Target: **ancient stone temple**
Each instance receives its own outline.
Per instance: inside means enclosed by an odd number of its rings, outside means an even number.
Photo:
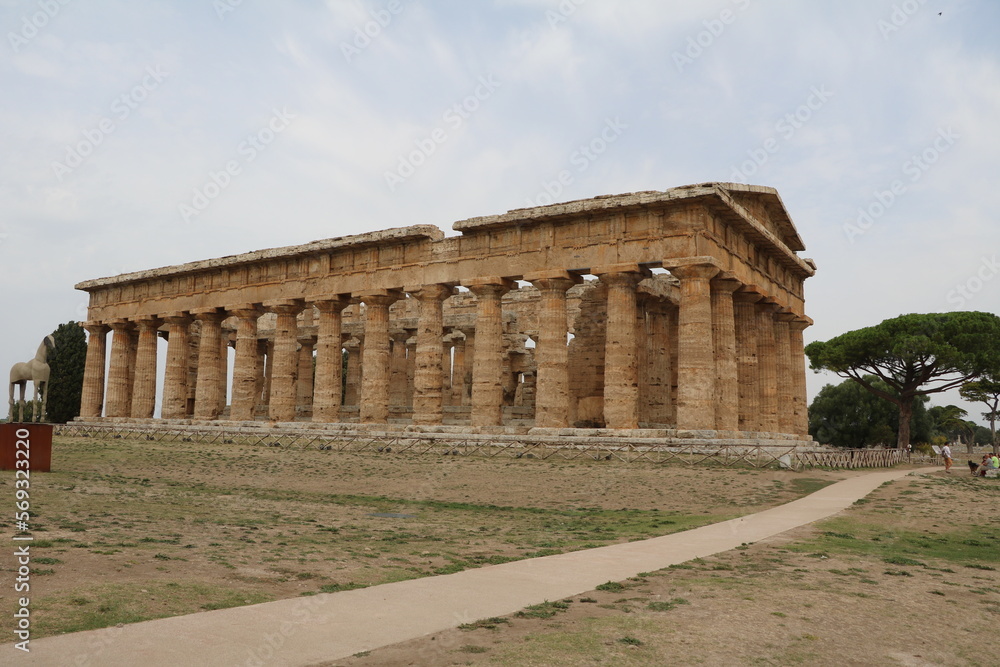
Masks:
[[[455,424],[486,433],[498,429],[653,428],[716,433],[717,437],[807,433],[803,330],[812,322],[804,313],[803,281],[815,272],[813,261],[797,256],[805,248],[775,189],[722,182],[534,207],[454,223],[451,238],[432,225],[398,228],[86,281],[75,287],[89,293],[88,347],[81,419],[90,422],[152,419],[159,398],[163,420],[352,423],[416,429]],[[165,365],[158,381],[157,346],[166,344]]]

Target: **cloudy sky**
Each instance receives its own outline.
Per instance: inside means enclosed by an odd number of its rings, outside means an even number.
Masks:
[[[448,231],[455,220],[536,204],[712,181],[740,181],[777,187],[819,271],[807,284],[808,343],[904,313],[964,310],[1000,311],[999,157],[1000,153],[1000,3],[984,0],[499,0],[157,1],[0,0],[0,265],[5,287],[0,294],[0,367],[30,358],[42,337],[64,321],[85,319],[86,295],[72,287],[84,279],[409,224],[434,224]],[[810,396],[835,377],[810,376]]]

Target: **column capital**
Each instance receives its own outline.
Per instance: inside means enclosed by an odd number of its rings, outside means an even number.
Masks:
[[[340,312],[353,303],[350,294],[337,294],[335,295],[314,296],[306,298],[322,313]]]
[[[244,303],[226,307],[226,311],[228,315],[237,317],[241,319],[257,319],[263,314],[264,310],[259,303]]]
[[[794,315],[793,313],[793,318],[788,322],[792,331],[803,331],[814,324],[814,321],[810,318],[806,316]]]
[[[726,293],[734,294],[743,287],[742,283],[727,273],[721,273],[711,280],[711,288],[713,292]]]
[[[429,283],[431,284],[406,286],[402,290],[420,301],[431,300],[437,300],[442,301],[457,293],[455,289],[456,283]]]
[[[285,299],[266,302],[263,303],[263,307],[268,311],[281,315],[296,315],[305,308],[305,303],[304,299]]]
[[[739,303],[754,304],[765,298],[763,295],[749,288],[754,286],[744,285],[733,294],[734,301]]]
[[[142,331],[154,331],[160,327],[163,323],[162,319],[155,316],[144,315],[136,318],[136,322],[141,332]]]
[[[583,280],[581,275],[564,270],[549,270],[545,271],[538,271],[527,274],[522,279],[533,284],[538,281],[551,280],[568,280],[575,284],[580,284]]]
[[[651,276],[652,272],[650,270],[635,263],[618,263],[591,267],[590,273],[599,277],[604,275],[625,274],[635,274],[639,275],[643,278]]]
[[[170,313],[160,314],[160,318],[166,323],[170,325],[189,325],[193,319],[192,315],[185,311],[176,311]]]
[[[710,280],[719,274],[721,270],[719,266],[713,263],[692,263],[690,264],[683,264],[669,268],[670,273],[683,281],[694,280]]]
[[[560,292],[564,293],[574,286],[583,282],[582,276],[564,271],[547,271],[545,272],[538,272],[525,277],[525,280],[531,283],[541,292]]]
[[[667,269],[671,273],[676,275],[676,270],[682,270],[688,267],[704,267],[711,266],[716,268],[718,273],[724,270],[722,265],[718,259],[712,256],[691,256],[693,257],[675,258],[662,261],[662,268]]]
[[[220,322],[227,316],[224,310],[220,308],[201,308],[199,309],[193,309],[190,311],[194,318],[200,321],[213,321]]]
[[[780,305],[770,297],[765,297],[755,304],[760,311],[764,313],[773,315],[778,313],[781,309]]]
[[[516,282],[510,279],[498,276],[485,276],[461,281],[461,285],[467,288],[477,296],[494,293],[498,290],[501,290],[500,295],[516,288]]]
[[[790,323],[798,319],[798,317],[794,312],[783,310],[776,313],[775,318],[777,321],[785,323]]]
[[[79,323],[82,328],[92,335],[99,335],[106,334],[110,329],[107,323],[100,321],[88,321],[86,322]]]
[[[118,318],[116,319],[110,320],[106,323],[113,331],[127,331],[133,329],[135,326],[134,322],[123,318]]]
[[[396,289],[380,289],[361,292],[355,295],[357,298],[367,306],[380,305],[388,306],[404,297],[404,293],[400,290]]]

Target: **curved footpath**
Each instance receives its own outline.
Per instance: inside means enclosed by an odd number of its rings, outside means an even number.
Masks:
[[[502,616],[548,600],[558,600],[592,590],[598,585],[732,549],[834,515],[886,482],[911,474],[914,470],[889,470],[869,473],[843,480],[798,500],[751,515],[661,537],[462,571],[454,574],[410,580],[366,588],[187,615],[30,641],[30,654],[6,644],[0,652],[0,664],[62,667],[257,666],[307,666],[434,633],[487,617]]]

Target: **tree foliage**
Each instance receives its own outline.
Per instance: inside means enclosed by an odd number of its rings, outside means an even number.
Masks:
[[[838,447],[856,448],[883,445],[893,445],[897,442],[899,411],[893,404],[870,392],[857,382],[846,381],[836,385],[827,385],[821,389],[809,407],[809,432],[818,442]],[[922,397],[915,401],[910,427],[913,440],[917,442],[928,442],[931,436],[930,425],[925,404],[929,399]],[[891,387],[872,376],[867,376],[867,381],[885,391],[891,392]]]
[[[874,394],[896,405],[899,412],[898,448],[910,443],[910,419],[916,397],[955,388],[1000,366],[1000,318],[993,314],[980,312],[952,312],[948,313],[910,314],[886,320],[877,325],[848,332],[824,342],[813,342],[804,349],[814,370],[828,370],[858,383]],[[887,391],[866,378],[873,376],[884,382],[893,391]]]
[[[55,349],[50,351],[47,361],[50,367],[50,376],[47,403],[47,421],[54,423],[64,423],[71,420],[80,414],[80,408],[87,346],[84,332],[77,322],[72,321],[60,325],[52,334],[56,343]]]
[[[962,398],[968,401],[982,403],[986,405],[988,409],[982,416],[990,423],[990,440],[994,453],[1000,453],[996,435],[996,422],[1000,415],[1000,376],[1000,372],[994,372],[975,381],[967,383],[960,388],[959,392]]]

